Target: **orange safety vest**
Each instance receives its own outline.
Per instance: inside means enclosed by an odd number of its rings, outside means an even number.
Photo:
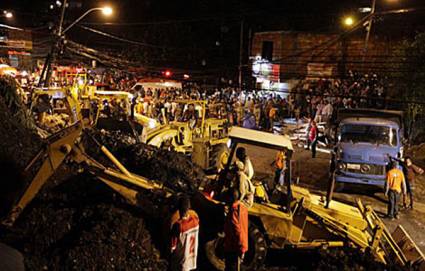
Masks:
[[[276,156],[275,163],[276,168],[281,170],[284,169],[285,163],[284,165],[285,161],[285,156],[284,152],[280,151],[279,151]]]
[[[403,172],[399,169],[393,168],[395,169],[391,169],[387,174],[387,184],[390,190],[396,191],[397,193],[401,193],[402,191],[402,187],[405,181]]]

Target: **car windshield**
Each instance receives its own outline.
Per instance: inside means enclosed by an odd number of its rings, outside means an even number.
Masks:
[[[341,142],[353,142],[351,143],[365,142],[375,144],[381,144],[393,146],[396,146],[397,144],[396,130],[389,127],[383,126],[364,125],[344,124],[341,129]]]

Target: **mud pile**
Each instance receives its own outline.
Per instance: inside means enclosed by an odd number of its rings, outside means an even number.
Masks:
[[[4,215],[6,211],[11,205],[14,199],[23,189],[28,181],[34,173],[29,171],[25,172],[25,176],[23,176],[24,169],[32,159],[41,149],[42,142],[37,133],[37,129],[33,120],[29,112],[24,105],[18,92],[17,85],[13,78],[0,76],[0,132],[1,136],[0,145],[0,168],[2,175],[0,182],[2,189],[0,189],[0,217]]]
[[[109,149],[118,159],[122,163],[131,171],[137,174],[150,179],[159,181],[169,188],[177,192],[190,192],[194,191],[203,183],[207,181],[206,175],[200,167],[192,163],[187,157],[182,154],[159,149],[142,143],[134,144],[131,138],[118,132],[98,131],[89,131],[84,137],[84,141],[87,153],[106,164],[110,164],[103,154],[100,153],[100,149],[97,145],[93,143],[92,136],[97,141]]]
[[[167,270],[167,262],[162,260],[158,251],[154,245],[141,213],[122,202],[121,198],[105,185],[91,176],[82,174],[70,178],[51,189],[38,195],[17,221],[12,231],[1,234],[0,239],[7,244],[20,250],[25,256],[25,264],[28,270]]]

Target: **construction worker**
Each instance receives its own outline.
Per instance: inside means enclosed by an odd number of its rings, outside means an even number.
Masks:
[[[251,162],[249,157],[248,157],[246,153],[246,149],[242,147],[239,147],[236,151],[236,156],[237,160],[241,161],[244,165],[244,171],[249,180],[253,180],[252,179],[254,175],[254,170]]]
[[[254,195],[255,189],[251,181],[246,175],[244,171],[244,164],[240,161],[236,161],[236,166],[238,170],[237,172],[239,180],[239,191],[240,195],[239,200],[243,203],[244,203],[246,207],[251,208],[254,202]]]
[[[413,209],[413,203],[414,201],[413,196],[413,192],[415,183],[415,179],[417,174],[420,175],[424,173],[423,169],[417,166],[412,162],[411,158],[406,156],[403,164],[403,171],[405,175],[407,193],[409,196],[410,202],[408,207],[407,204],[407,198],[405,195],[403,198],[403,204],[404,208],[408,208]]]
[[[403,172],[396,166],[398,166],[396,162],[391,162],[391,170],[387,172],[387,180],[385,184],[385,196],[388,196],[388,212],[387,216],[391,219],[398,219],[398,204],[400,197],[400,193],[406,194],[406,184]]]
[[[190,209],[190,200],[186,197],[182,197],[179,202],[178,215],[176,222],[172,223],[171,236],[171,253],[170,268],[171,270],[186,271],[197,269],[198,236],[199,232],[199,218],[195,211]]]
[[[239,271],[241,262],[243,259],[245,253],[248,249],[248,211],[244,204],[242,204],[239,200],[240,197],[238,189],[234,189],[232,192],[229,209],[229,211],[226,217],[224,227],[224,231],[225,235],[224,240],[225,264],[225,271]]]
[[[285,185],[284,184],[284,171],[286,168],[286,157],[284,152],[282,151],[278,151],[274,162],[275,170],[275,176],[274,180],[276,185],[278,184],[281,186]]]

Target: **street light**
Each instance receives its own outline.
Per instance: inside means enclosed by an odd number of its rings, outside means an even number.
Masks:
[[[2,16],[0,16],[0,17],[4,17],[9,19],[12,18],[13,18],[13,13],[9,11],[4,10]]]
[[[353,17],[349,16],[347,17],[345,17],[343,21],[344,25],[350,27],[354,24],[354,20]]]
[[[61,36],[64,34],[71,28],[89,14],[94,11],[102,11],[102,12],[105,16],[109,16],[112,15],[113,11],[113,10],[111,7],[107,6],[103,7],[98,7],[90,9],[83,14],[72,23],[65,29],[64,30],[59,32],[59,36]]]
[[[113,11],[114,10],[110,7],[106,6],[102,8],[102,12],[105,16],[109,16],[112,15]]]

